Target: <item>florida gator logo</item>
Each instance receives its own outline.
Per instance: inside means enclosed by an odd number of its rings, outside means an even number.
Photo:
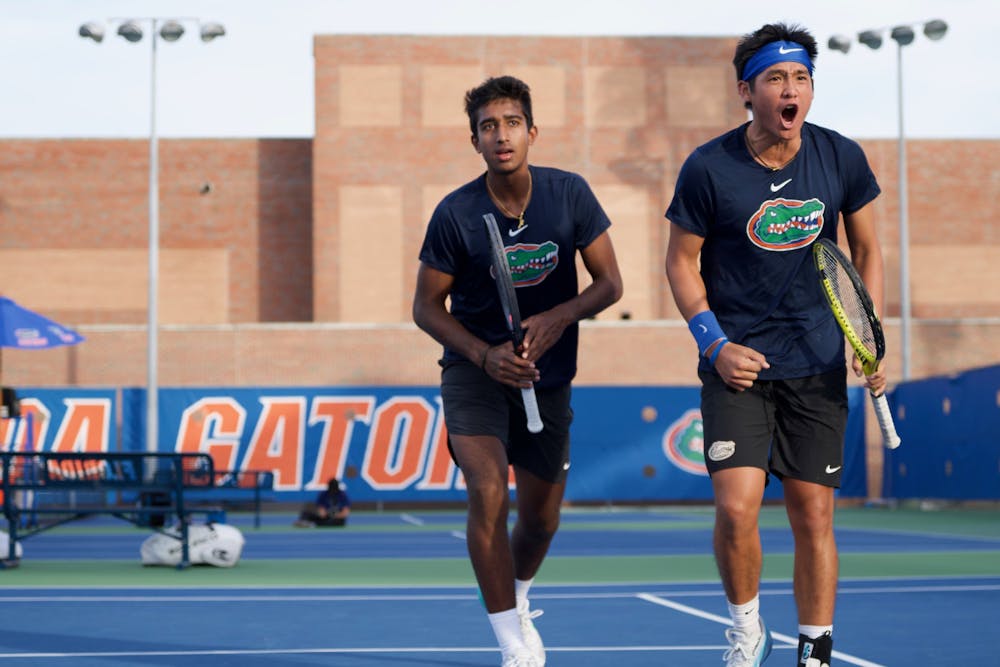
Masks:
[[[753,243],[762,249],[776,251],[787,251],[807,246],[819,235],[824,223],[823,215],[825,208],[824,203],[814,198],[805,201],[782,199],[765,201],[747,223],[747,235]]]
[[[678,468],[691,474],[706,476],[708,475],[704,462],[704,432],[701,412],[697,409],[690,409],[668,427],[663,437],[662,444],[663,451],[668,460]]]
[[[519,244],[507,247],[505,249],[515,288],[540,284],[557,267],[559,259],[557,243],[548,241],[540,245],[536,244]]]

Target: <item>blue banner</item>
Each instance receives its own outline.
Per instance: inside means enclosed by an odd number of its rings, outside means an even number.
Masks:
[[[306,499],[324,487],[331,476],[344,481],[355,501],[461,501],[466,497],[462,477],[449,456],[438,387],[341,387],[335,388],[163,389],[159,398],[161,450],[211,452],[219,470],[271,470],[281,499]],[[572,468],[567,487],[568,502],[710,501],[713,493],[703,464],[699,388],[647,387],[577,387],[573,393]],[[863,437],[863,390],[852,390],[843,494],[866,495]],[[142,424],[144,403],[141,390],[126,390],[124,423]],[[144,428],[122,433],[125,449],[142,450]],[[766,498],[781,498],[780,484],[769,484]]]
[[[71,389],[30,389],[17,391],[21,416],[14,419],[0,419],[0,444],[4,451],[105,452],[119,449],[116,424],[117,404],[117,389]]]
[[[202,452],[212,454],[217,470],[273,472],[275,500],[298,501],[312,498],[333,476],[345,482],[354,502],[417,502],[464,501],[464,479],[449,456],[438,387],[161,388],[159,395],[158,450],[172,452]],[[587,387],[573,388],[572,466],[565,495],[569,502],[709,502],[713,495],[705,467],[698,387]],[[117,392],[68,389],[25,392],[44,415],[47,426],[35,441],[40,449],[75,451],[145,451],[145,390],[131,387]],[[864,391],[854,387],[849,392],[850,411],[841,496],[865,497],[867,490],[864,442]],[[769,483],[765,498],[781,498],[781,485]],[[10,448],[15,428],[2,432],[4,446]],[[119,441],[113,416],[119,407],[121,428]]]
[[[917,498],[971,500],[1000,500],[1000,398],[1000,365],[963,372],[956,376],[928,378],[899,385],[889,397],[901,443],[899,449],[887,451],[883,473],[883,496],[890,498]]]

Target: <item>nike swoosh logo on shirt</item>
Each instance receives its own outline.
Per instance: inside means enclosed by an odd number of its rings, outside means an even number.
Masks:
[[[773,183],[770,184],[770,188],[772,192],[777,192],[789,183],[792,179],[790,178],[777,185]]]
[[[825,470],[827,474],[833,474],[840,470],[842,466],[838,466],[834,467],[827,465]]]
[[[527,229],[528,225],[523,226],[516,229],[508,230],[508,233],[510,237],[514,237],[516,236],[526,229]]]
[[[782,46],[783,47],[779,47],[778,53],[783,55],[786,54],[799,51],[803,51],[805,49],[800,48],[796,48],[786,49],[786,48]]]

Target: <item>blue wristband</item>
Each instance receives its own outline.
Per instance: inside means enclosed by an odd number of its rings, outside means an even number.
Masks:
[[[719,342],[711,354],[709,358],[709,362],[710,366],[714,368],[715,363],[720,353],[722,348],[729,342],[727,338],[723,337]]]
[[[711,310],[706,310],[692,317],[688,323],[688,327],[694,337],[698,347],[699,356],[703,356],[706,350],[715,342],[726,337],[714,314]]]

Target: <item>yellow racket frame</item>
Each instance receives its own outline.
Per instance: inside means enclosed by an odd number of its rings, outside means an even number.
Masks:
[[[849,343],[862,363],[863,372],[867,375],[874,373],[877,368],[878,360],[865,346],[850,322],[842,305],[836,296],[828,278],[822,278],[823,290],[831,307],[834,316]]]

